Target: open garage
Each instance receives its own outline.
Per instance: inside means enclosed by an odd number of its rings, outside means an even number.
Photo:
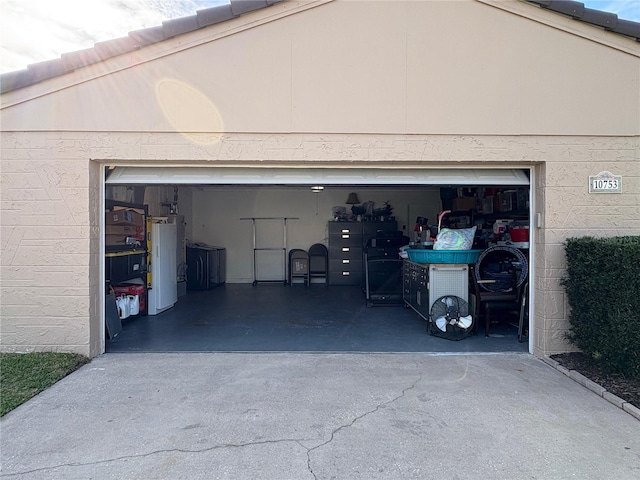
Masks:
[[[111,208],[144,208],[153,221],[179,222],[176,261],[171,270],[177,277],[178,293],[171,308],[147,319],[148,308],[122,321],[123,331],[107,342],[107,351],[172,351],[176,350],[215,351],[528,351],[527,336],[518,338],[519,302],[492,328],[491,337],[456,343],[427,337],[428,316],[413,310],[402,290],[402,262],[398,247],[431,249],[442,210],[442,228],[477,228],[473,248],[484,249],[492,245],[510,243],[507,235],[494,235],[494,224],[530,226],[530,169],[424,169],[391,167],[279,169],[116,167],[106,171],[106,200]],[[127,251],[136,256],[152,252],[154,246],[128,245],[122,235],[106,242],[106,263],[123,262]],[[116,292],[126,292],[125,284],[141,279],[152,289],[157,279],[143,268],[129,272],[114,268],[115,278],[106,278],[106,288],[116,284]],[[313,245],[323,245],[326,253],[324,268],[314,268],[313,261],[297,276],[292,253],[301,252],[306,262]],[[223,266],[209,265],[217,278],[204,284],[201,258],[188,258],[212,246],[225,252],[221,259],[209,250],[204,261],[223,262]],[[363,229],[362,238],[345,248],[351,252],[346,256],[333,233]],[[366,250],[376,233],[392,243],[390,251]],[[455,290],[464,289],[463,301],[476,300],[468,277]],[[381,253],[386,256],[382,272],[374,271]],[[529,239],[520,245],[528,261]],[[527,308],[525,331],[529,328]]]
[[[218,350],[302,349],[309,350],[383,351],[385,342],[358,345],[365,336],[389,339],[403,319],[415,329],[401,334],[413,344],[396,343],[386,350],[414,351],[423,340],[436,348],[502,351],[498,343],[512,340],[512,348],[544,356],[572,349],[566,340],[569,311],[561,281],[565,273],[564,240],[578,236],[637,235],[639,231],[640,37],[636,22],[606,23],[597,11],[568,15],[553,2],[475,0],[366,2],[337,0],[233,2],[211,8],[19,71],[1,75],[2,171],[2,300],[1,347],[3,351],[70,351],[92,356],[118,349],[186,349],[189,337],[199,351],[208,337]],[[508,242],[509,225],[528,230],[528,244],[514,246],[526,259],[526,280],[517,275],[520,291],[528,293],[526,337],[501,331],[500,321],[479,324],[479,333],[454,342],[425,332],[424,290],[409,287],[409,305],[370,305],[366,280],[366,247],[380,231],[416,242],[416,225],[423,243],[441,221],[454,231],[477,227],[472,250],[487,250],[493,242]],[[109,317],[117,306],[110,287],[138,276],[140,291],[156,314],[140,315],[140,294],[122,321],[123,332],[109,339]],[[187,289],[189,246],[224,256],[224,275],[219,271],[212,288]],[[289,277],[289,252],[321,244],[328,250],[327,277]],[[176,230],[175,265],[165,276],[160,262],[148,263],[154,254],[153,230]],[[270,328],[285,332],[279,342],[237,342],[258,324],[258,312],[271,315]],[[156,304],[162,278],[175,285],[175,300]],[[477,276],[464,272],[459,292],[473,298]],[[331,332],[332,340],[317,337],[305,346],[295,338],[311,331]],[[164,347],[143,343],[158,332],[165,336]],[[356,311],[360,314],[351,332],[343,328]],[[216,307],[226,323],[215,332]],[[174,312],[184,323],[163,324]],[[308,305],[314,314],[290,315]],[[523,260],[509,262],[522,273]],[[140,344],[123,345],[136,334]],[[251,332],[265,338],[268,328]],[[333,305],[340,314],[325,313]]]

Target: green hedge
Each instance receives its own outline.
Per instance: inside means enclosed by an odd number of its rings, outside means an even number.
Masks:
[[[564,244],[567,261],[567,276],[561,281],[566,290],[571,311],[569,317],[571,328],[567,338],[571,343],[600,363],[607,371],[640,378],[640,237],[626,237],[598,238],[587,237],[567,239]]]

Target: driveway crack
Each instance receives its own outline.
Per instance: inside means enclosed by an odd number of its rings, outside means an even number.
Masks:
[[[11,473],[0,473],[0,478],[6,478],[60,469],[98,465],[125,460],[148,457],[168,453],[198,454],[221,449],[243,448],[264,445],[284,443],[294,443],[306,450],[308,470],[315,480],[317,476],[313,470],[311,456],[313,452],[331,443],[340,431],[350,428],[358,422],[401,399],[423,379],[421,374],[410,386],[406,387],[397,395],[393,398],[377,405],[373,408],[356,416],[348,422],[335,428],[327,440],[313,447],[307,447],[302,442],[310,439],[287,439],[265,440],[250,442],[222,444],[200,449],[186,449],[182,448],[166,449],[160,449],[140,454],[126,455],[89,462],[78,462],[66,463]]]
[[[24,475],[66,468],[81,467],[105,464],[125,460],[150,457],[156,455],[168,453],[174,453],[197,454],[222,449],[243,448],[264,445],[284,443],[294,443],[299,445],[308,450],[308,449],[301,444],[299,439],[280,439],[276,440],[266,440],[251,442],[222,444],[200,449],[185,449],[181,448],[167,449],[160,449],[140,454],[126,455],[100,460],[89,462],[77,462],[67,463],[10,473],[0,473],[0,478],[7,478],[20,475]]]
[[[399,400],[405,396],[407,392],[415,388],[418,383],[422,380],[422,375],[419,376],[410,386],[406,387],[395,397],[385,402],[379,404],[374,408],[355,417],[349,422],[339,426],[332,431],[328,440],[308,449],[307,447],[307,463],[308,469],[315,479],[318,479],[311,464],[311,453],[331,443],[339,432],[343,430],[351,427],[361,420],[373,414]]]

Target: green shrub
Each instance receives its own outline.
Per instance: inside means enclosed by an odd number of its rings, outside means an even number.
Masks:
[[[567,239],[564,244],[567,261],[567,273],[562,283],[566,290],[571,311],[569,317],[571,328],[567,338],[571,343],[600,363],[607,371],[640,378],[640,237],[626,237],[598,238],[587,237]]]

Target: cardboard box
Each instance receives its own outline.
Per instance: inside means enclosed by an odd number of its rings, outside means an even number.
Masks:
[[[471,197],[464,197],[460,198],[453,198],[453,210],[456,211],[472,210],[476,208],[476,203],[475,198]]]
[[[107,247],[108,246],[122,246],[126,245],[126,239],[127,237],[123,235],[111,235],[107,234],[105,237]]]
[[[142,246],[143,241],[138,239],[134,237],[117,235],[105,235],[105,241],[107,246]]]
[[[109,211],[106,214],[105,225],[126,225],[133,226],[144,227],[145,218],[144,215],[130,209],[125,210]]]
[[[135,238],[139,240],[144,240],[144,228],[133,225],[106,225],[105,230],[106,235],[117,235],[121,236],[126,237],[126,236]]]

